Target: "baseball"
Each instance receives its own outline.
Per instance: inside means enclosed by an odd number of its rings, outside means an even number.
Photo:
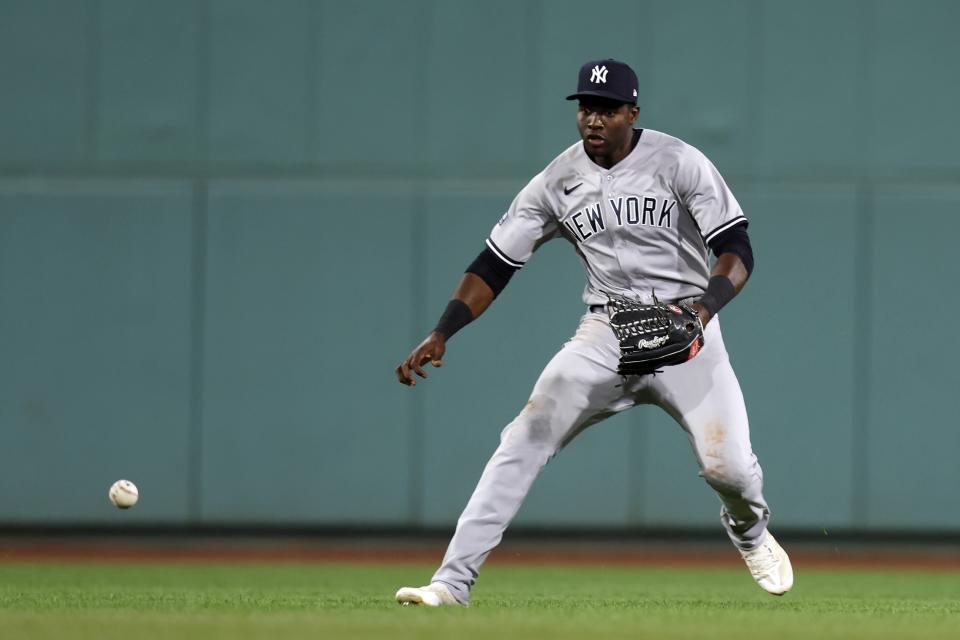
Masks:
[[[121,509],[126,509],[131,507],[137,503],[139,497],[139,493],[138,489],[134,483],[128,480],[121,479],[115,482],[110,488],[108,494],[110,502],[115,506]]]

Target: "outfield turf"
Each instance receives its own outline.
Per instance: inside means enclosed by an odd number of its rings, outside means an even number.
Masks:
[[[743,569],[676,569],[489,566],[475,589],[471,608],[398,607],[391,598],[397,587],[424,583],[432,566],[265,565],[191,564],[115,565],[0,564],[0,639],[138,639],[357,638],[421,639],[518,638],[760,638],[960,638],[960,573],[805,570],[798,566],[795,590],[780,599],[762,592]]]

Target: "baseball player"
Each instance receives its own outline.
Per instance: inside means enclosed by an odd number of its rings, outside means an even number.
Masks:
[[[423,365],[441,366],[447,341],[462,327],[480,316],[542,243],[561,236],[571,244],[586,270],[585,312],[574,335],[546,365],[519,415],[501,432],[501,438],[461,516],[442,562],[428,586],[400,588],[395,599],[402,604],[467,605],[482,562],[499,542],[543,466],[583,429],[636,405],[653,403],[671,415],[687,433],[703,477],[721,499],[721,523],[758,584],[771,594],[782,595],[793,586],[790,558],[767,529],[769,510],[762,492],[762,470],[751,448],[747,415],[739,384],[725,350],[717,312],[742,290],[754,266],[745,214],[715,167],[699,150],[666,133],[633,127],[638,116],[636,75],[626,63],[607,59],[587,62],[579,71],[577,91],[566,99],[578,101],[577,124],[581,140],[565,150],[523,188],[493,228],[481,253],[468,267],[436,327],[395,370],[400,383],[412,386],[427,376]],[[659,349],[670,349],[672,360],[659,359],[647,370],[633,365]],[[674,323],[686,337],[677,342],[658,328]],[[626,309],[639,309],[640,315],[627,317]],[[711,269],[708,252],[716,256]]]

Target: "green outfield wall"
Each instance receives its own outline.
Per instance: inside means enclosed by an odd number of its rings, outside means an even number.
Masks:
[[[726,344],[741,381],[776,526],[810,530],[960,531],[960,339],[956,338],[960,180],[959,4],[951,1],[626,1],[506,1],[0,0],[0,525],[75,524],[452,526],[505,425],[523,405],[540,369],[577,327],[583,275],[572,249],[560,240],[542,247],[483,319],[452,339],[443,369],[412,390],[397,384],[392,370],[434,323],[461,274],[521,185],[576,138],[573,107],[565,100],[583,60],[611,56],[628,61],[640,76],[641,125],[683,137],[715,160],[750,217],[757,267],[747,290],[721,314]],[[641,408],[592,428],[550,463],[518,516],[518,525],[717,527],[718,501],[700,478],[684,432],[658,410]],[[140,484],[142,503],[126,513],[109,507],[106,488],[120,476]]]

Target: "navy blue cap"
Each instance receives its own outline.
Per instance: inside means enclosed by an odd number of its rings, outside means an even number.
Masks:
[[[638,89],[638,82],[636,74],[627,64],[613,59],[605,59],[586,62],[580,69],[578,79],[577,92],[567,97],[566,100],[574,100],[582,97],[595,96],[633,104],[637,103]]]

